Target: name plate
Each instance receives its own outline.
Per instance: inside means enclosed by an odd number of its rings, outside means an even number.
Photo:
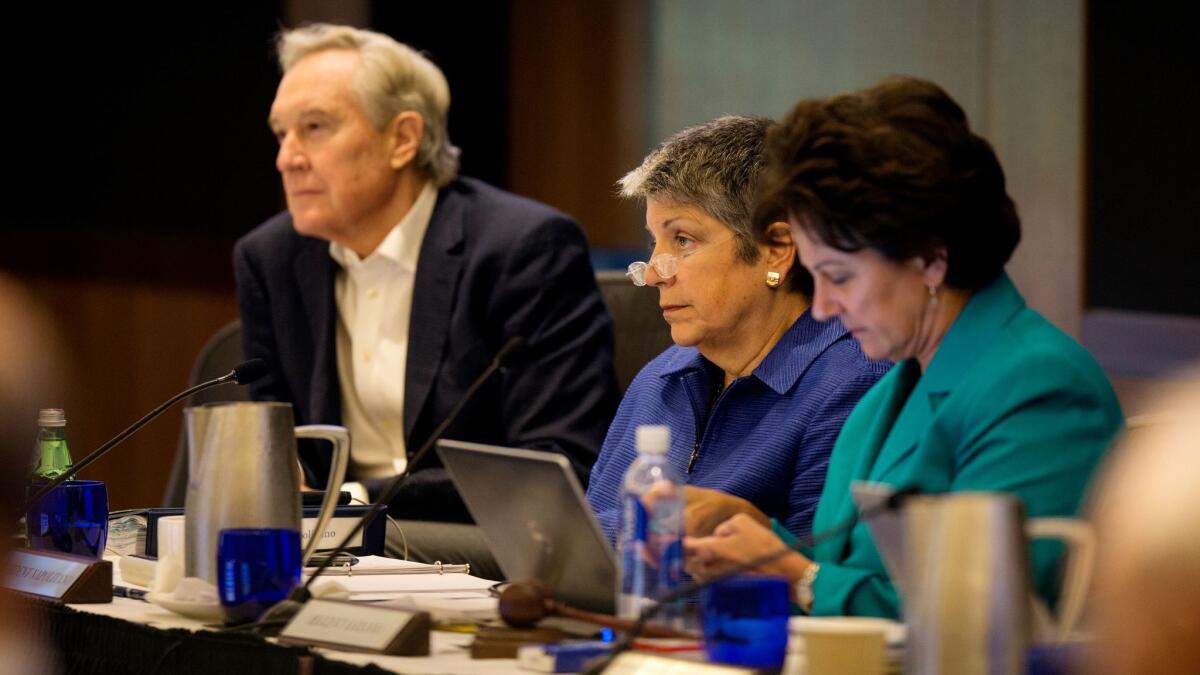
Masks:
[[[427,656],[430,652],[430,632],[432,624],[429,614],[424,612],[405,612],[387,608],[345,601],[312,599],[307,602],[280,633],[279,640],[288,644],[307,645],[345,650],[401,656]]]
[[[4,586],[10,589],[67,603],[112,603],[112,564],[108,561],[46,551],[17,550],[10,557],[11,570],[4,578]]]
[[[333,548],[370,508],[369,506],[346,505],[336,507],[333,517],[322,535],[318,550],[328,550]],[[382,514],[378,514],[354,539],[346,552],[355,555],[384,555],[386,517]],[[157,523],[160,518],[172,515],[184,515],[184,508],[154,508],[144,511],[146,520],[145,541],[143,550],[145,555],[153,558],[157,556]],[[302,546],[307,545],[308,538],[312,536],[319,511],[319,507],[302,507],[303,522],[301,526]]]
[[[359,517],[335,517],[330,519],[321,537],[321,543],[317,545],[317,550],[324,550],[333,549],[359,521]],[[317,521],[316,517],[306,517],[303,521],[301,536],[301,548],[306,547],[315,527]],[[354,548],[363,546],[363,530],[361,530],[347,543],[347,548]]]

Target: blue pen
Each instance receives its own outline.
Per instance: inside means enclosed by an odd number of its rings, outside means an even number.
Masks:
[[[145,597],[148,591],[129,587],[113,585],[113,597],[123,597],[138,600],[146,601]]]

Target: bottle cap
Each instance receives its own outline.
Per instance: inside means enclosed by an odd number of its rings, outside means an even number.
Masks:
[[[641,454],[648,454],[661,455],[666,454],[669,447],[670,437],[669,427],[662,425],[644,425],[638,427],[636,431],[636,439],[637,451]]]
[[[60,408],[44,408],[39,410],[38,425],[44,427],[61,427],[66,425],[66,422],[64,410]]]

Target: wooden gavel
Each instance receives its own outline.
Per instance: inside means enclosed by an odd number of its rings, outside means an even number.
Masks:
[[[622,632],[631,630],[636,621],[574,608],[555,600],[549,589],[541,582],[534,579],[510,583],[501,593],[499,600],[499,614],[506,624],[515,628],[530,628],[546,617],[556,616],[588,622]],[[643,637],[697,639],[697,635],[658,624],[645,623],[639,633]]]

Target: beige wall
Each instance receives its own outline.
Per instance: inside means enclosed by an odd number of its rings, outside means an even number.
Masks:
[[[1008,269],[1032,305],[1069,333],[1078,335],[1082,302],[1084,8],[1080,0],[905,0],[747,0],[656,0],[652,3],[648,117],[651,145],[681,127],[732,112],[780,117],[799,98],[866,86],[892,74],[910,74],[938,81],[964,107],[977,131],[994,143],[1024,222],[1024,239]]]

